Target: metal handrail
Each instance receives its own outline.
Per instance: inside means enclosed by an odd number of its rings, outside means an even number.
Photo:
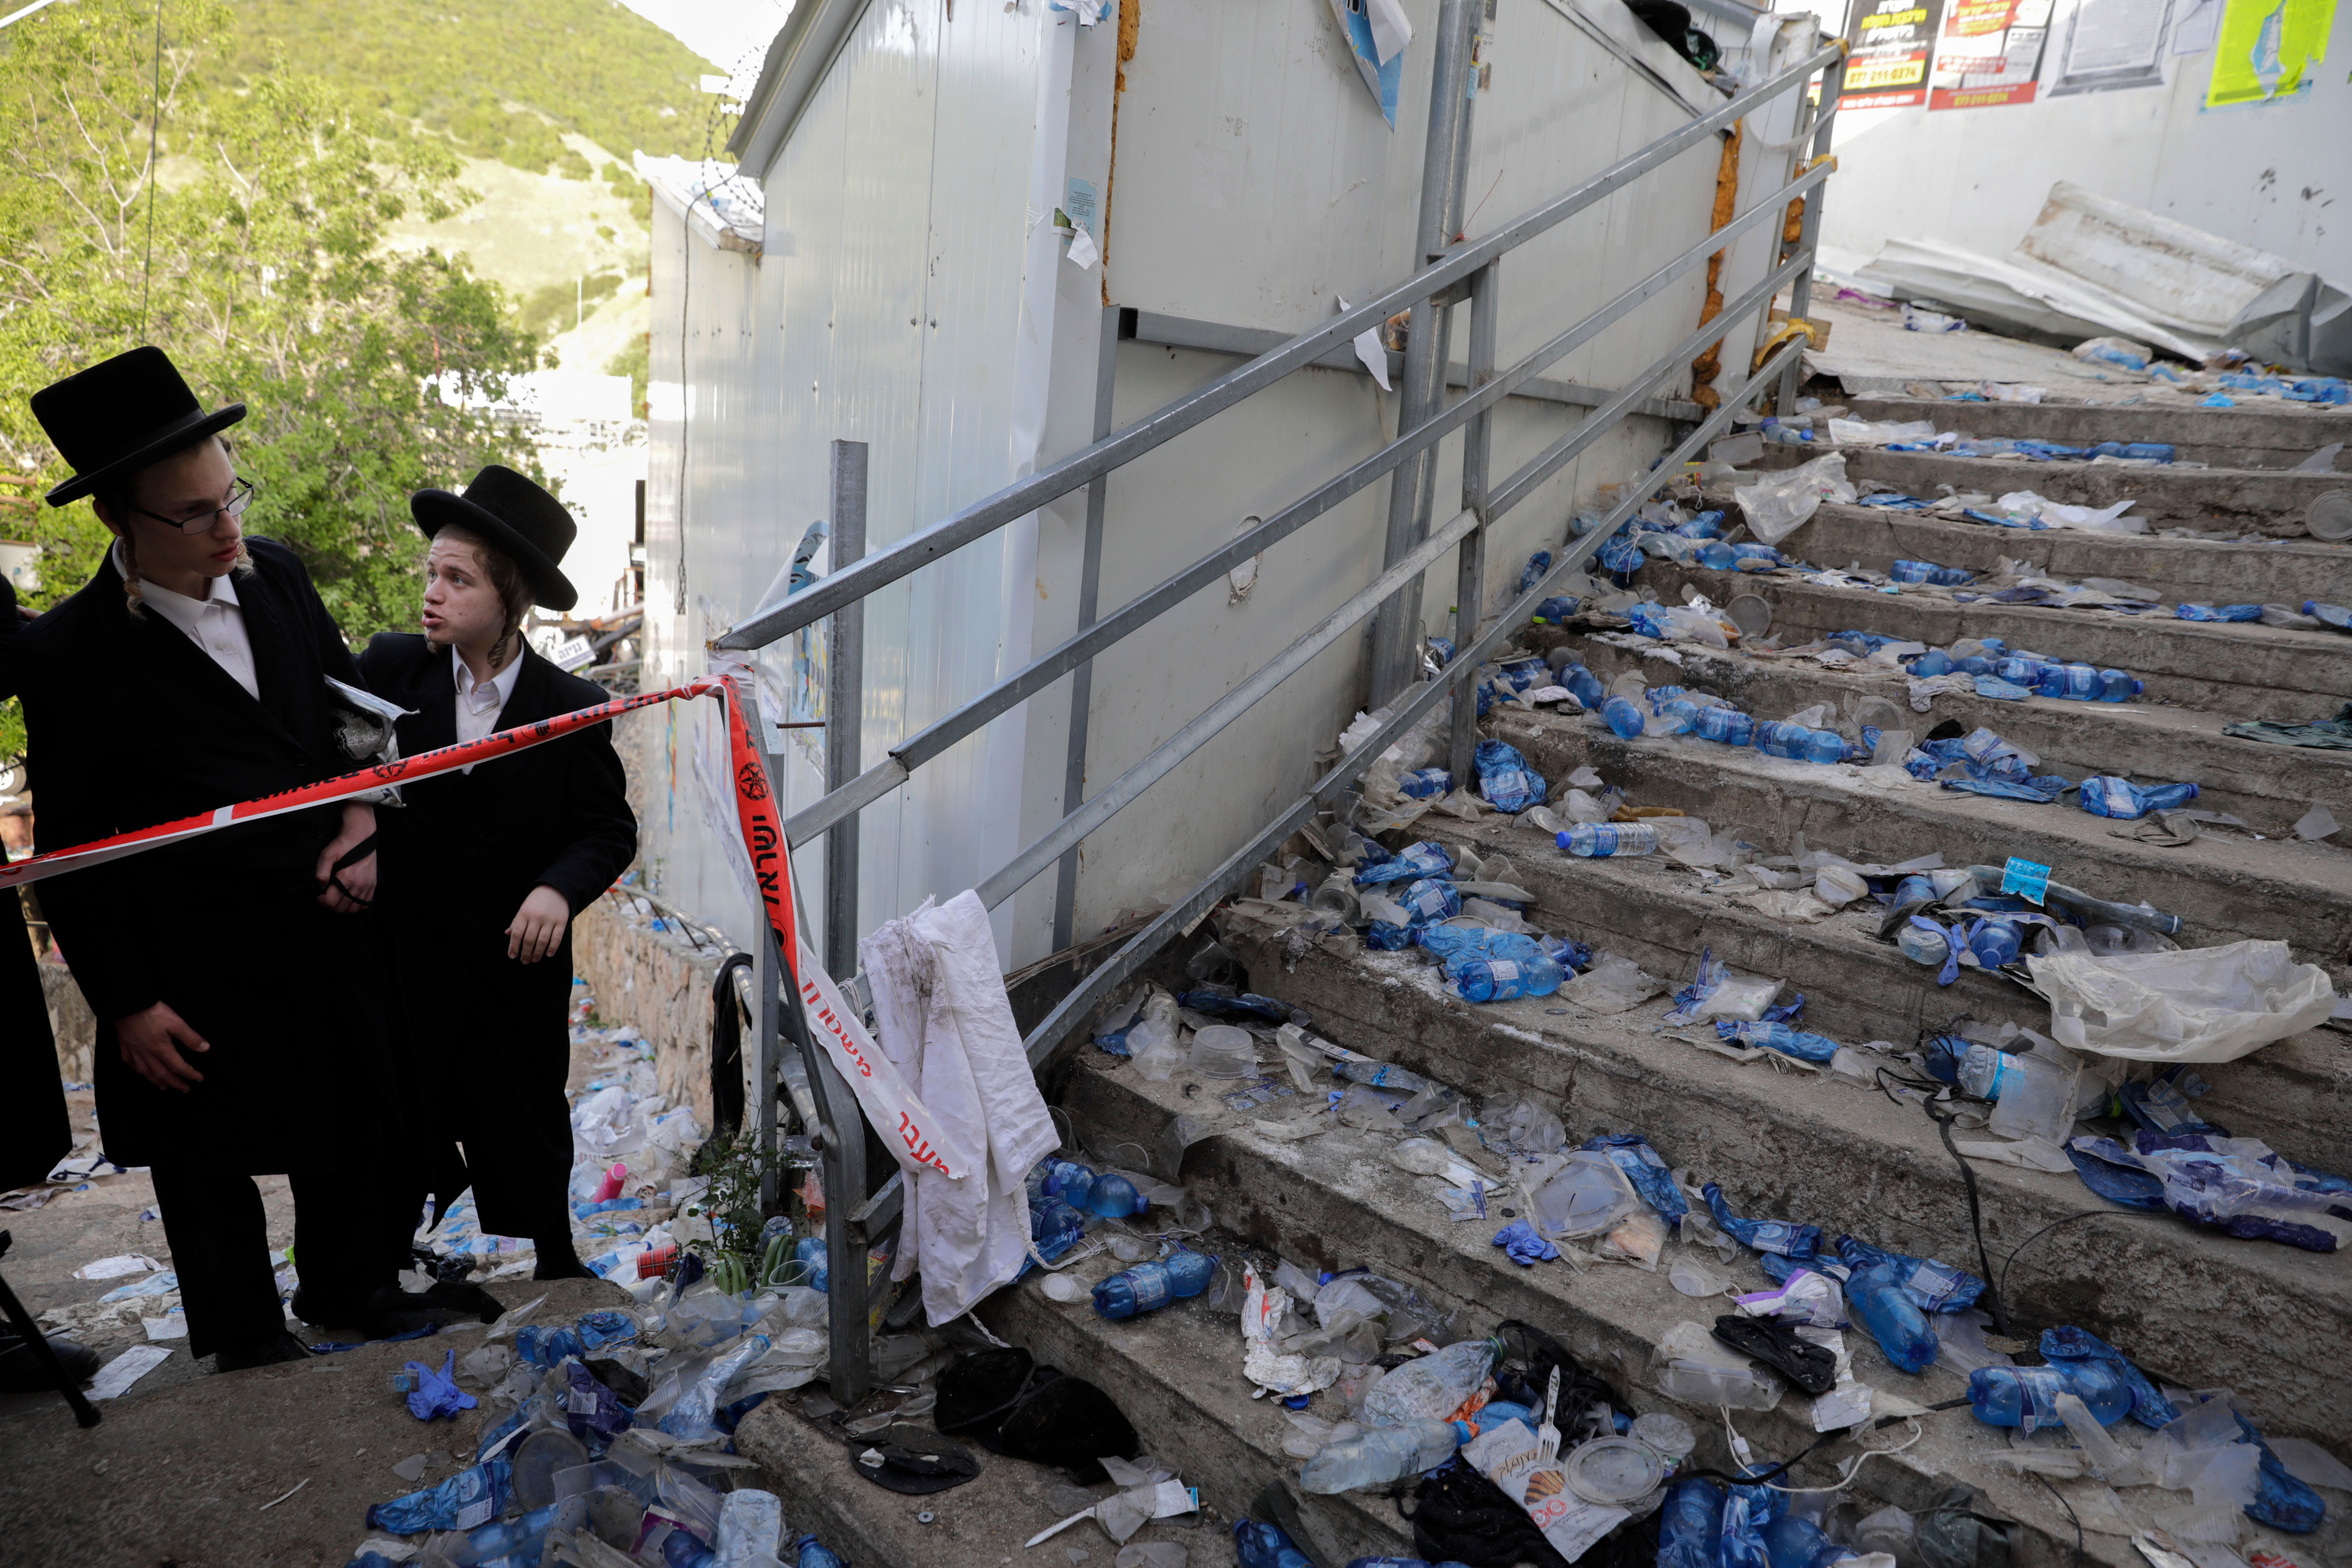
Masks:
[[[1781,215],[1787,202],[1819,185],[1832,171],[1821,164],[1767,196],[1486,383],[1251,529],[1067,639],[894,748],[884,761],[790,817],[782,826],[788,842],[797,847],[897,789],[921,765],[1242,564],[1254,558],[1478,416],[1753,226]],[[1507,510],[1635,404],[1621,392],[1587,415],[1575,430],[1547,452],[1540,473],[1515,475],[1496,511]],[[1722,334],[1719,328],[1698,340],[1698,347]]]
[[[1620,162],[1600,174],[1476,240],[1455,245],[1404,281],[1167,405],[1146,418],[974,503],[949,518],[740,622],[711,641],[714,649],[742,652],[772,643],[1140,457],[1419,301],[1464,280],[1485,266],[1609,195],[1829,65],[1843,61],[1845,45],[1833,39],[1796,64]],[[1834,100],[1824,92],[1823,114],[1833,111]]]
[[[846,969],[856,927],[855,837],[857,813],[908,781],[915,769],[1066,676],[1082,677],[1102,652],[1384,476],[1420,494],[1419,513],[1393,498],[1384,570],[1318,624],[1015,856],[976,890],[992,909],[1058,860],[1067,871],[1076,847],[1353,626],[1394,605],[1447,551],[1458,551],[1457,627],[1464,645],[1434,679],[1399,693],[1381,725],[1176,905],[1148,923],[1067,994],[1024,1043],[1036,1067],[1168,942],[1197,921],[1441,700],[1453,698],[1455,770],[1467,770],[1475,714],[1463,685],[1550,591],[1591,557],[1646,498],[1631,492],[1480,635],[1486,530],[1647,399],[1656,386],[1793,279],[1792,315],[1804,312],[1821,201],[1806,200],[1801,236],[1763,279],[1716,312],[1490,492],[1487,478],[1492,409],[1545,370],[1828,177],[1822,159],[1505,370],[1494,367],[1500,258],[1829,65],[1812,131],[1816,153],[1825,150],[1845,46],[1833,39],[1787,69],[1478,241],[1427,249],[1413,277],[1314,330],[1297,335],[1137,423],[908,538],[751,616],[711,642],[713,649],[749,650],[833,616],[836,640],[855,641],[852,618],[866,595],[1069,492],[1089,486],[1089,552],[1096,548],[1105,476],[1299,369],[1405,307],[1429,301],[1407,353],[1409,381],[1417,366],[1430,396],[1405,399],[1410,429],[1270,517],[1097,622],[1089,597],[1075,635],[894,748],[883,763],[856,773],[853,728],[830,724],[826,795],[783,824],[790,846],[829,833],[826,965]],[[804,1062],[814,1094],[796,1096],[796,1108],[824,1163],[834,1394],[852,1404],[872,1385],[866,1328],[887,1279],[870,1279],[869,1251],[901,1223],[904,1184],[897,1175],[868,1194],[863,1114],[779,984],[790,971],[772,937],[759,945],[756,979],[762,1081],[777,1083],[785,1049]],[[1461,510],[1446,524],[1426,531],[1427,482],[1439,442],[1466,426]],[[835,443],[833,505],[845,539],[863,536],[864,448]],[[1446,308],[1466,294],[1473,306],[1465,396],[1444,404]],[[1467,138],[1467,115],[1433,116],[1431,170],[1424,170],[1424,220],[1440,153],[1458,185]],[[1703,418],[1658,467],[1665,470],[1695,455],[1750,398],[1743,394]],[[1750,391],[1780,375],[1782,401],[1792,396],[1801,345],[1790,342],[1755,368]],[[854,718],[858,690],[854,661],[837,659],[829,673],[828,710]],[[1096,429],[1108,430],[1108,345],[1105,345]],[[1447,0],[1442,16],[1466,26],[1471,0]],[[762,1146],[773,1152],[773,1115],[762,1115]],[[1084,742],[1073,729],[1073,770]]]

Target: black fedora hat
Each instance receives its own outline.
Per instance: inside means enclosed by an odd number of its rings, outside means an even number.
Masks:
[[[578,600],[577,591],[558,565],[576,536],[577,525],[566,508],[547,490],[522,475],[499,465],[487,465],[471,479],[462,495],[431,488],[415,493],[410,501],[415,521],[429,539],[452,523],[479,536],[516,562],[540,606],[560,612],[571,610]]]
[[[77,472],[46,494],[49,505],[61,506],[241,421],[247,410],[240,402],[206,413],[163,349],[147,344],[109,359],[32,394],[29,405],[51,442]]]

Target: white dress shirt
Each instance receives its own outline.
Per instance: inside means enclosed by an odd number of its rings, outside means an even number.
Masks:
[[[460,742],[478,740],[497,730],[497,719],[512,694],[522,662],[520,653],[489,681],[476,683],[461,652],[452,647],[453,672],[457,693],[455,718],[456,738]],[[468,763],[460,771],[470,773],[475,764]]]
[[[251,644],[235,584],[233,573],[210,580],[208,596],[199,600],[165,589],[143,577],[139,581],[142,603],[166,618],[257,700],[258,688]],[[118,572],[126,574],[120,542],[112,547],[112,561]]]

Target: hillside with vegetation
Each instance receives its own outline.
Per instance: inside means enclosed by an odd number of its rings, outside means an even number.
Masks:
[[[485,460],[537,467],[525,437],[439,397],[432,377],[497,395],[504,379],[544,363],[544,340],[621,287],[629,257],[642,272],[644,193],[622,162],[632,149],[697,153],[730,129],[698,80],[709,66],[658,28],[609,0],[433,0],[429,7],[384,0],[173,0],[158,54],[152,0],[69,0],[0,32],[0,535],[37,544],[41,605],[87,581],[108,537],[84,502],[53,510],[35,498],[67,474],[26,405],[47,382],[144,342],[164,346],[208,401],[245,400],[252,411],[236,431],[239,470],[261,484],[248,526],[295,547],[351,637],[414,620],[418,546],[404,501],[415,489],[459,481]],[[22,731],[0,710],[0,758],[13,752]],[[559,238],[574,247],[550,269],[543,258]]]

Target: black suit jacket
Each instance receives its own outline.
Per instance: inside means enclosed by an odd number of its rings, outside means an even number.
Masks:
[[[341,807],[332,804],[239,826],[44,881],[41,900],[62,954],[99,1019],[98,1091],[107,1153],[125,1164],[187,1152],[239,1160],[259,1173],[350,1146],[336,1126],[379,1063],[378,1006],[355,917],[331,915],[315,905],[314,861],[341,825]],[[359,685],[357,664],[293,552],[271,540],[247,538],[255,570],[236,583],[260,695],[247,692],[158,611],[130,615],[122,582],[110,558],[83,588],[13,635],[2,659],[25,706],[38,849],[47,852],[319,781],[349,771],[325,676]],[[111,1024],[160,1000],[170,1004],[215,1047],[199,1063],[206,1081],[188,1096],[155,1089],[128,1072],[112,1046]]]
[[[394,835],[391,905],[408,910],[421,900],[471,925],[491,920],[501,931],[532,888],[544,883],[562,894],[574,915],[612,885],[635,858],[637,824],[626,800],[624,773],[605,724],[475,766],[471,774],[450,773],[402,785],[405,807],[381,814]],[[415,712],[397,723],[402,755],[409,757],[456,742],[456,696],[451,653],[416,635],[386,633],[373,637],[359,663],[371,690]],[[497,719],[496,729],[510,729],[609,701],[605,689],[564,672],[526,648],[511,696]]]
[[[19,896],[12,889],[0,892],[0,1190],[37,1183],[71,1150],[71,1133],[44,994]],[[22,626],[12,584],[0,575],[0,649],[8,647]],[[7,679],[8,662],[0,658],[0,682]],[[16,694],[6,685],[0,684],[0,700]]]

